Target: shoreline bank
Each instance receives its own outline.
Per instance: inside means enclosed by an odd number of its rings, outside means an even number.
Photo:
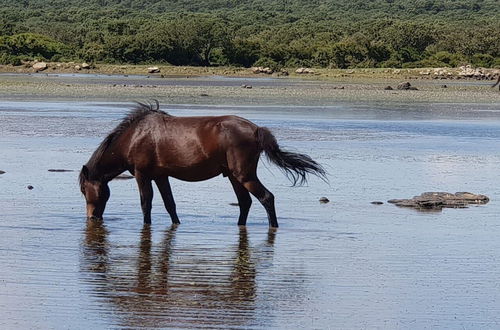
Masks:
[[[490,88],[492,81],[467,79],[451,80],[414,78],[405,71],[396,71],[396,74],[387,75],[382,69],[375,69],[377,74],[368,74],[368,69],[351,74],[343,73],[337,76],[307,75],[292,75],[285,77],[263,74],[254,74],[248,69],[239,69],[232,73],[224,73],[223,68],[198,68],[174,67],[160,68],[161,73],[153,74],[143,73],[148,68],[144,66],[134,66],[129,70],[115,66],[73,71],[56,66],[55,70],[50,69],[50,64],[48,69],[38,73],[28,72],[8,72],[0,73],[0,100],[24,100],[51,99],[55,101],[73,100],[82,101],[116,101],[125,102],[156,99],[163,103],[176,104],[237,105],[248,105],[252,106],[262,104],[299,106],[303,105],[330,106],[345,103],[367,103],[371,104],[398,103],[402,104],[419,103],[423,104],[440,103],[486,104],[496,109],[500,106],[500,92],[495,88]],[[413,90],[398,90],[397,86],[403,82],[410,82]],[[109,68],[122,70],[122,72],[111,72]],[[186,73],[179,74],[184,68]]]
[[[333,81],[344,78],[349,79],[370,79],[379,80],[383,79],[456,80],[495,80],[500,74],[500,69],[474,68],[467,66],[456,68],[413,68],[409,69],[381,68],[336,69],[314,68],[285,68],[278,71],[274,71],[268,68],[218,67],[179,66],[165,65],[129,65],[107,64],[93,64],[69,62],[27,62],[20,66],[0,65],[0,73],[15,73],[26,74],[35,73],[58,74],[100,74],[123,75],[144,75],[152,77],[173,78],[206,76],[245,77],[266,77],[297,78],[311,80],[318,80]]]

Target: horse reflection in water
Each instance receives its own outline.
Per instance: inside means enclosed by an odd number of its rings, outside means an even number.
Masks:
[[[91,285],[91,294],[113,306],[102,306],[112,314],[124,316],[118,321],[118,326],[133,327],[219,327],[224,326],[243,327],[249,323],[256,322],[254,314],[256,299],[256,276],[259,271],[272,264],[275,235],[275,229],[270,228],[267,237],[262,244],[252,247],[249,242],[247,230],[241,226],[239,230],[239,239],[237,245],[224,251],[197,245],[189,250],[175,247],[177,224],[166,230],[160,246],[153,244],[150,225],[145,225],[142,230],[136,259],[115,253],[114,249],[119,250],[124,246],[113,246],[108,240],[108,232],[102,221],[88,221],[82,251],[81,273],[85,281]]]

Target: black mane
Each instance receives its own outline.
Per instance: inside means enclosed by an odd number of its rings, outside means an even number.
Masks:
[[[167,116],[171,116],[169,114],[159,109],[159,101],[154,100],[155,104],[136,102],[137,104],[108,135],[100,144],[91,157],[85,166],[86,166],[91,177],[93,172],[95,172],[97,164],[110,145],[127,129],[147,116],[154,113],[159,113]],[[83,173],[81,171],[79,177],[80,186],[83,190],[83,184],[85,180]]]

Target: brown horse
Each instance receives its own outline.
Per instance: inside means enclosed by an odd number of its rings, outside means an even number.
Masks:
[[[500,73],[495,84],[491,86],[493,88],[497,86],[498,84],[499,86],[499,91],[500,89]]]
[[[251,204],[250,192],[256,197],[266,210],[270,227],[278,227],[275,210],[273,194],[264,187],[257,177],[256,171],[260,155],[263,150],[270,160],[281,168],[294,184],[306,182],[306,176],[309,172],[325,179],[325,170],[307,155],[284,151],[280,149],[275,138],[269,130],[237,116],[176,117],[159,110],[159,105],[156,100],[156,107],[140,103],[123,120],[102,142],[82,169],[79,177],[81,190],[86,200],[88,217],[101,219],[110,193],[108,182],[126,170],[135,176],[139,188],[142,208],[145,223],[151,223],[151,209],[153,194],[152,181],[155,181],[173,223],[180,223],[169,182],[169,177],[187,181],[198,181],[210,179],[221,174],[229,178],[238,199],[240,210],[238,225],[245,225]]]

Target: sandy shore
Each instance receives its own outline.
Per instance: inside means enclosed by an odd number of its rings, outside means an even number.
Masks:
[[[436,80],[414,79],[406,75],[386,77],[376,74],[365,76],[356,74],[331,77],[327,80],[308,77],[272,77],[265,75],[224,75],[214,70],[200,76],[186,75],[170,75],[162,77],[158,75],[126,75],[91,73],[57,73],[47,72],[35,74],[30,73],[20,74],[4,73],[0,75],[0,98],[7,100],[43,99],[82,100],[89,99],[96,100],[119,101],[146,100],[154,98],[164,102],[180,104],[221,104],[250,105],[254,104],[331,105],[344,102],[387,102],[410,103],[414,102],[435,103],[500,103],[500,92],[495,88],[491,88],[491,81],[460,80]],[[396,90],[396,86],[402,81],[408,81],[419,90]],[[385,86],[392,86],[394,90],[385,90]],[[200,70],[212,70],[208,68],[197,68]]]

